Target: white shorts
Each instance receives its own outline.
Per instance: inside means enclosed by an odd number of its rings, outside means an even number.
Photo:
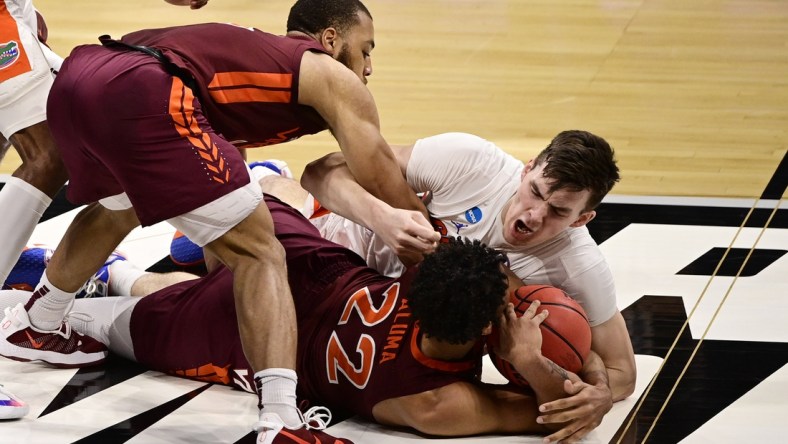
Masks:
[[[263,199],[262,191],[257,181],[251,179],[250,183],[225,195],[220,198],[182,215],[167,220],[171,225],[184,234],[193,242],[201,247],[217,239],[242,221],[254,211]],[[125,193],[102,199],[98,202],[107,209],[118,211],[132,208],[132,204]]]
[[[53,68],[58,70],[61,59],[37,40],[37,20],[34,8],[29,0],[4,0],[7,8],[0,15],[0,50],[0,131],[6,139],[20,130],[46,120],[46,104],[48,95],[54,80]]]

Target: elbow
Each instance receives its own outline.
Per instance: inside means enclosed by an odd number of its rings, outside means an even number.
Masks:
[[[622,378],[620,382],[620,387],[614,392],[613,397],[613,402],[620,401],[627,398],[633,394],[636,386],[637,373],[634,369],[630,372],[627,372]]]
[[[315,185],[319,173],[319,169],[317,163],[321,160],[319,159],[307,164],[301,176],[300,181],[301,186],[310,193],[314,194],[313,188]]]
[[[304,189],[313,194],[317,191],[326,176],[331,171],[340,168],[345,164],[344,157],[341,152],[335,152],[322,157],[307,164],[301,176],[300,183]]]
[[[419,407],[411,409],[408,420],[408,425],[419,432],[427,435],[436,436],[451,436],[457,434],[456,424],[454,421],[455,417],[446,409],[446,404],[439,397],[433,393],[427,393],[431,396],[421,396]]]

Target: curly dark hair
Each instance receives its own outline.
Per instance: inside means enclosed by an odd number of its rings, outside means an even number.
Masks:
[[[291,7],[287,22],[287,32],[298,31],[311,35],[318,34],[329,27],[333,27],[341,34],[359,23],[357,12],[362,12],[371,19],[372,17],[365,5],[358,0],[299,0]]]
[[[426,256],[413,282],[408,298],[414,318],[419,321],[421,331],[434,338],[453,344],[459,344],[478,338],[485,327],[490,323],[496,324],[499,311],[504,304],[508,285],[507,278],[500,266],[506,263],[506,256],[476,240],[472,241],[461,238],[449,238],[449,242],[440,244],[435,252]]]
[[[590,211],[597,207],[604,197],[620,179],[619,172],[614,155],[614,151],[604,139],[589,132],[577,130],[570,130],[559,133],[541,153],[535,158],[534,167],[546,162],[543,172],[543,176],[554,181],[548,191],[548,194],[560,189],[568,189],[574,191],[581,191],[587,189],[591,192],[585,210]]]

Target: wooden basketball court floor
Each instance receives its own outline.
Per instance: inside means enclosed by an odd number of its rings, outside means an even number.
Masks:
[[[383,134],[391,143],[407,143],[424,136],[447,131],[466,131],[488,138],[525,161],[533,156],[561,129],[588,129],[608,139],[616,150],[623,179],[603,203],[590,227],[614,271],[620,308],[626,318],[637,356],[639,379],[636,394],[616,405],[585,443],[706,443],[781,442],[788,403],[788,208],[785,199],[788,182],[788,4],[782,1],[574,0],[569,2],[497,0],[368,0],[377,31],[370,88],[378,104]],[[0,422],[0,443],[89,443],[254,442],[248,428],[256,420],[256,397],[222,387],[165,376],[116,358],[98,369],[54,370],[41,365],[0,360],[0,381],[31,404],[31,413],[22,420]],[[36,1],[49,25],[51,46],[61,54],[106,32],[116,36],[137,29],[207,21],[234,22],[282,34],[290,1],[213,0],[201,11],[174,8],[158,0],[130,2],[86,0],[70,2]],[[164,269],[172,228],[163,224],[134,231],[121,248],[132,260],[151,269]],[[308,161],[337,148],[327,134],[250,152],[251,159],[286,159],[297,173]],[[423,442],[427,438],[349,418],[330,429],[359,443]],[[75,210],[60,196],[47,213],[30,242],[56,244]],[[537,436],[432,439],[434,442],[541,443]],[[9,152],[1,171],[9,174],[19,161]],[[485,371],[485,379],[495,380],[501,376]]]

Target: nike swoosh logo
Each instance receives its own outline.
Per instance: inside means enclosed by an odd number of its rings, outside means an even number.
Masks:
[[[40,342],[36,340],[30,335],[28,331],[24,331],[30,341],[32,345],[35,349],[39,349],[44,345],[44,341]]]

